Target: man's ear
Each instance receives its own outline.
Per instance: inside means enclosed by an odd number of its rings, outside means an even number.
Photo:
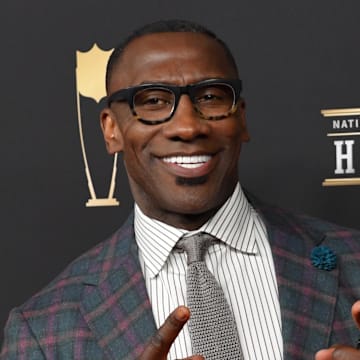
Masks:
[[[121,152],[123,149],[123,137],[118,125],[115,115],[109,108],[105,108],[105,109],[101,111],[100,118],[100,123],[104,138],[107,150],[109,154],[113,154],[117,152]]]
[[[239,100],[238,110],[241,126],[241,132],[240,136],[241,142],[247,142],[250,140],[250,136],[248,130],[247,131],[246,116],[246,104],[244,100],[242,99]]]

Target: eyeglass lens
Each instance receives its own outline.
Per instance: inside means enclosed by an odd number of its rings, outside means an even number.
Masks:
[[[227,84],[216,84],[206,85],[192,88],[190,92],[190,97],[194,105],[199,112],[206,117],[215,117],[227,114],[232,108],[234,104],[234,98],[235,96],[232,87]],[[152,87],[138,91],[134,97],[134,110],[139,117],[144,120],[154,121],[168,118],[172,113],[174,109],[176,96],[170,89],[159,87]]]
[[[141,119],[154,121],[155,120],[159,120],[167,118],[172,112],[175,104],[175,94],[171,91],[167,89],[163,88],[148,88],[137,92],[134,97],[134,109],[136,113]]]

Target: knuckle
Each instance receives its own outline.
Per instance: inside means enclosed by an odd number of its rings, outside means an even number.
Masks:
[[[166,324],[173,329],[178,329],[182,327],[182,323],[177,319],[176,318],[175,316],[171,316],[167,319]]]
[[[150,340],[152,346],[157,349],[161,349],[163,345],[164,342],[163,337],[160,332],[158,332],[154,334],[155,335],[151,338],[151,342]]]

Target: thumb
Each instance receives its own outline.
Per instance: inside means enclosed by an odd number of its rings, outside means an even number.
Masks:
[[[352,316],[358,327],[360,328],[360,300],[359,300],[355,302],[352,307]]]

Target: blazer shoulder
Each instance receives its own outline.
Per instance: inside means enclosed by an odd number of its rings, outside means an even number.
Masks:
[[[360,230],[347,227],[325,220],[296,211],[265,203],[246,191],[246,195],[249,201],[255,209],[263,218],[267,226],[289,236],[299,237],[304,241],[308,239],[309,246],[313,246],[320,245],[324,240],[329,241],[338,248],[340,252],[360,252]]]
[[[23,304],[11,311],[4,332],[4,341],[0,358],[13,359],[24,357],[31,359],[39,359],[46,358],[45,354],[54,344],[58,344],[58,351],[61,347],[60,344],[68,337],[72,339],[78,335],[81,344],[86,343],[93,353],[100,355],[95,358],[102,358],[102,351],[93,340],[93,335],[86,323],[81,312],[81,306],[87,286],[95,286],[108,276],[112,271],[116,271],[123,263],[134,245],[133,224],[132,215],[121,228],[106,240],[100,243],[70,263],[53,281]],[[71,355],[65,358],[73,358]]]
[[[54,279],[45,287],[33,296],[26,302],[18,308],[23,314],[31,313],[34,309],[36,311],[67,302],[77,303],[81,298],[84,284],[91,285],[97,285],[109,272],[114,271],[121,266],[121,261],[129,252],[134,243],[133,222],[133,217],[131,214],[128,219],[121,228],[120,228],[112,235],[74,260]]]

